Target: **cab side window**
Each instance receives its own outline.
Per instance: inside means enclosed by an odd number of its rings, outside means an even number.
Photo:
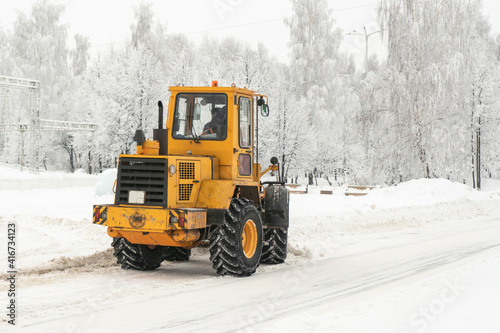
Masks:
[[[239,102],[239,144],[241,148],[251,148],[251,104],[250,99],[244,97],[240,97]]]

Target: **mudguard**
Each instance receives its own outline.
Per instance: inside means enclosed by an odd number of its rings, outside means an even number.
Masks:
[[[262,204],[264,211],[264,225],[268,227],[288,228],[289,224],[289,192],[287,188],[283,185],[270,185],[265,188],[265,197],[262,202]]]

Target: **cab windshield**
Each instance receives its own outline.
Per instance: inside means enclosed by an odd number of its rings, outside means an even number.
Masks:
[[[172,134],[174,139],[209,140],[224,140],[227,135],[227,95],[223,94],[188,94],[185,93],[177,95],[175,109]]]

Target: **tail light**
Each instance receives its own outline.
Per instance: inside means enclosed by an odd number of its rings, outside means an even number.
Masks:
[[[96,207],[94,210],[94,222],[98,222],[100,219],[100,211],[99,207]]]
[[[185,218],[185,213],[181,212],[180,214],[179,212],[179,223],[178,221],[179,227],[184,228],[185,226],[186,219]]]

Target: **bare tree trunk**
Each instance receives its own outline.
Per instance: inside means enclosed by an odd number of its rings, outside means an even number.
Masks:
[[[417,147],[420,161],[424,170],[424,177],[426,178],[430,178],[430,172],[429,165],[426,159],[426,152],[424,148],[423,149],[422,138],[421,126],[422,125],[418,124],[417,137]]]
[[[478,120],[478,127],[476,133],[476,175],[477,181],[476,179],[477,189],[481,191],[481,118],[479,115]]]
[[[473,97],[472,102],[471,123],[471,158],[472,178],[472,187],[476,189],[476,177],[475,173],[476,167],[475,155],[475,151],[474,147],[475,143],[474,132],[475,132],[474,125],[474,120],[475,100],[475,93],[474,88],[473,86],[472,93]]]

